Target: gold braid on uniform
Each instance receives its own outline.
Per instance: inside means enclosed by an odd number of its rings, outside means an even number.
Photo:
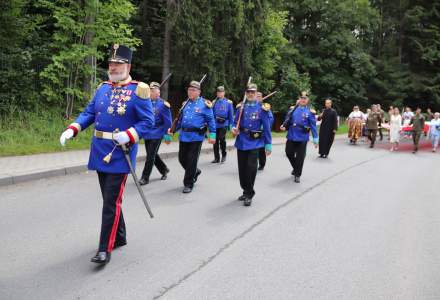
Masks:
[[[271,105],[268,103],[263,103],[262,108],[263,110],[268,111],[271,109]]]
[[[213,105],[211,101],[209,100],[204,99],[206,100],[204,101],[206,106],[209,108],[212,108]]]
[[[150,89],[149,85],[143,82],[139,82],[136,89],[135,93],[138,97],[142,99],[146,99],[150,98]]]

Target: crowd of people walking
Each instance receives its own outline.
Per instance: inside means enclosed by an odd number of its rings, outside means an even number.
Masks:
[[[387,114],[381,107],[380,104],[373,104],[370,108],[366,109],[365,113],[360,110],[359,106],[354,106],[352,111],[347,118],[348,130],[348,137],[351,144],[355,144],[362,139],[368,139],[371,149],[376,145],[377,134],[382,142],[385,130],[389,132],[388,137],[390,144],[390,151],[397,151],[401,140],[407,138],[412,138],[413,146],[413,153],[418,153],[420,140],[423,136],[431,140],[432,148],[432,153],[437,151],[440,138],[440,113],[434,113],[428,108],[426,112],[422,114],[422,109],[418,107],[414,111],[409,107],[405,107],[402,111],[397,107],[390,106]]]

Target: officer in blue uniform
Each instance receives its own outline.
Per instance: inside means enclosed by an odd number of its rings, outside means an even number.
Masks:
[[[148,85],[142,82],[133,81],[129,74],[131,65],[132,50],[125,46],[114,44],[111,49],[108,71],[109,80],[99,86],[92,100],[79,116],[63,133],[59,139],[63,146],[67,140],[73,137],[94,123],[95,129],[91,145],[88,169],[97,171],[103,199],[101,232],[98,251],[91,261],[95,263],[106,263],[110,261],[111,253],[114,247],[124,246],[126,242],[125,224],[121,209],[122,197],[127,177],[130,170],[122,149],[117,144],[129,145],[130,149],[129,156],[134,167],[136,162],[137,146],[140,137],[144,136],[154,126],[154,117],[150,98],[150,89]]]
[[[219,148],[221,149],[222,155],[221,159],[221,163],[225,163],[227,154],[226,147],[226,134],[228,130],[232,127],[234,120],[234,111],[233,102],[225,97],[225,89],[222,85],[217,88],[217,97],[213,104],[213,111],[216,122],[216,142],[213,147],[214,155],[214,159],[212,163],[220,163],[220,157]]]
[[[244,202],[244,206],[250,206],[255,193],[254,189],[254,185],[257,172],[258,156],[258,152],[260,148],[265,147],[266,155],[270,155],[272,151],[272,140],[270,120],[270,104],[258,102],[256,98],[257,86],[251,83],[247,88],[246,93],[246,102],[238,104],[234,123],[236,124],[231,130],[236,137],[235,146],[237,148],[238,166],[240,185],[243,190],[243,194],[237,199]]]
[[[205,133],[209,128],[209,143],[214,145],[216,138],[216,126],[214,116],[212,109],[212,103],[200,96],[201,91],[200,83],[196,81],[191,81],[187,90],[188,98],[182,105],[180,117],[176,126],[176,130],[180,130],[179,139],[179,161],[185,171],[184,180],[183,179],[184,186],[183,193],[190,193],[201,172],[197,167],[198,160],[205,135]]]
[[[283,125],[279,128],[283,131],[288,131],[287,136],[287,141],[285,151],[288,158],[293,169],[292,174],[296,183],[300,183],[300,177],[302,174],[303,164],[305,159],[307,144],[309,140],[310,132],[311,131],[313,137],[313,141],[316,149],[318,146],[318,134],[316,126],[316,118],[315,116],[316,112],[308,107],[309,99],[306,92],[302,92],[302,95],[295,106],[290,108]]]
[[[169,169],[160,157],[158,152],[162,139],[168,144],[171,142],[171,136],[167,134],[168,130],[171,126],[172,120],[170,106],[168,102],[160,98],[160,84],[156,82],[150,82],[151,96],[151,101],[155,118],[155,125],[153,129],[147,132],[147,134],[143,136],[145,142],[146,154],[146,160],[143,172],[139,182],[141,185],[145,185],[149,183],[149,179],[154,165],[162,175],[161,180],[166,180]]]
[[[259,150],[258,157],[258,170],[260,171],[264,170],[266,163],[267,159],[266,158],[266,152],[265,147],[261,147]],[[259,102],[263,103],[263,95],[261,92],[257,92],[257,96],[256,97]],[[269,114],[270,122],[272,128],[274,121],[274,117],[272,112],[270,109]]]

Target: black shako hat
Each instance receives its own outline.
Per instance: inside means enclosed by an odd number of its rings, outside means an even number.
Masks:
[[[113,44],[110,49],[110,53],[109,57],[108,62],[120,63],[124,63],[131,64],[132,56],[133,51],[128,47],[124,45],[114,44]]]

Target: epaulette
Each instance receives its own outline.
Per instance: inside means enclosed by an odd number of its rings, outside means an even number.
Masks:
[[[289,110],[291,110],[295,108],[295,105],[293,105],[289,107]]]
[[[137,87],[135,93],[136,95],[142,99],[146,99],[150,98],[150,89],[149,85],[143,82],[137,82]],[[132,82],[136,83],[133,81],[132,81]]]
[[[168,101],[164,100],[164,105],[169,108],[171,107],[170,103]]]
[[[316,114],[316,110],[312,108],[310,108],[310,112],[314,114]]]
[[[213,105],[211,101],[209,100],[204,99],[206,100],[204,101],[206,106],[209,108],[212,108]]]
[[[227,99],[228,103],[233,104],[233,101],[229,99]]]
[[[262,105],[262,109],[266,111],[269,111],[271,109],[271,105],[268,103],[263,103]]]
[[[236,107],[237,108],[241,107],[242,103],[243,102],[241,102],[237,104]]]

